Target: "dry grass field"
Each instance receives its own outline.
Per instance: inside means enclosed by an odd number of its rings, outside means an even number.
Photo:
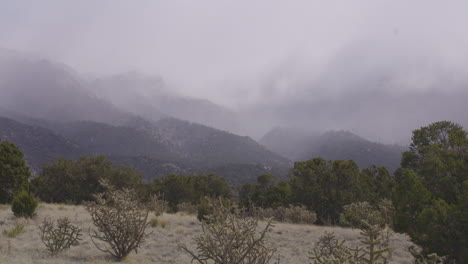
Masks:
[[[29,220],[14,218],[9,206],[0,205],[0,232],[13,227],[18,220],[26,224],[26,231],[13,238],[0,233],[0,263],[16,264],[39,263],[45,264],[80,263],[115,263],[115,260],[97,249],[89,238],[88,230],[93,227],[90,216],[85,210],[83,206],[75,206],[51,204],[40,204],[35,217]],[[151,263],[190,263],[191,259],[178,249],[178,244],[184,243],[194,248],[192,238],[201,233],[201,226],[195,216],[180,214],[165,214],[157,218],[161,224],[165,222],[166,226],[149,227],[151,234],[142,245],[137,255],[133,251],[122,263],[136,263],[140,264]],[[282,264],[295,263],[305,264],[309,263],[308,252],[324,231],[335,232],[338,238],[343,238],[349,241],[349,245],[356,245],[359,241],[359,231],[345,228],[316,226],[312,225],[299,225],[276,223],[269,234],[268,239],[278,249]],[[81,227],[83,231],[82,239],[78,245],[65,252],[61,253],[56,256],[50,256],[41,241],[39,227],[44,217],[49,217],[55,220],[61,217],[68,217],[72,223]],[[411,263],[412,257],[406,250],[411,244],[407,236],[399,234],[394,234],[392,244],[395,249],[390,263]],[[149,219],[153,219],[155,215],[150,215]]]

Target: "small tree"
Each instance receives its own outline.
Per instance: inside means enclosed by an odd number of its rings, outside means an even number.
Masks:
[[[39,228],[41,232],[41,239],[44,244],[51,255],[54,255],[61,252],[69,249],[72,245],[76,243],[80,240],[81,232],[80,228],[71,224],[68,218],[64,217],[57,220],[57,227],[54,226],[54,221],[48,218],[45,218]]]
[[[14,195],[22,190],[28,190],[28,179],[30,175],[30,171],[25,162],[23,153],[21,151],[17,146],[9,142],[0,140],[0,203],[10,203],[12,200]]]
[[[202,229],[203,233],[194,239],[197,246],[197,253],[193,252],[185,245],[180,245],[180,248],[191,256],[192,260],[200,264],[214,263],[219,264],[266,264],[272,262],[273,256],[276,250],[266,244],[265,240],[266,234],[271,225],[271,220],[267,221],[264,228],[257,232],[258,222],[255,218],[246,218],[241,210],[230,206],[225,206],[221,200],[211,200],[209,204],[211,214],[207,215],[205,220],[202,221]]]
[[[124,259],[133,249],[137,254],[137,250],[148,235],[145,231],[146,227],[151,223],[147,221],[149,210],[144,208],[138,201],[136,193],[132,190],[127,189],[117,190],[102,179],[101,184],[108,190],[104,193],[96,194],[96,201],[87,203],[86,210],[91,214],[92,220],[97,229],[89,232],[93,242],[98,249],[111,255],[119,259]],[[94,240],[100,240],[108,245],[101,245]]]

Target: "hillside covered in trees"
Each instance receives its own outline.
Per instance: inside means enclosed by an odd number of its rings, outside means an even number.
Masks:
[[[183,211],[198,212],[198,219],[205,224],[212,210],[210,198],[219,198],[220,203],[243,208],[245,217],[272,217],[277,221],[335,226],[351,226],[362,230],[361,235],[370,236],[368,241],[384,252],[391,250],[381,245],[384,232],[388,236],[393,230],[408,234],[413,242],[422,248],[421,253],[410,249],[416,260],[427,261],[437,256],[444,263],[462,263],[466,258],[467,237],[468,151],[468,132],[458,124],[448,121],[440,121],[414,130],[409,150],[402,154],[400,167],[392,175],[387,168],[373,165],[362,169],[352,160],[327,160],[319,157],[304,161],[295,162],[286,180],[253,170],[258,176],[255,183],[246,183],[240,186],[232,186],[221,176],[209,174],[170,174],[146,183],[139,172],[127,167],[114,164],[104,156],[95,157],[83,156],[76,160],[59,158],[46,165],[39,175],[32,177],[19,148],[5,140],[0,143],[0,178],[1,182],[0,197],[2,203],[13,203],[12,209],[16,214],[18,199],[27,205],[29,200],[34,201],[34,196],[46,202],[79,204],[95,200],[95,193],[105,192],[109,183],[115,190],[129,188],[137,191],[140,203],[162,198],[169,212]],[[377,255],[383,259],[389,259],[392,255]],[[26,215],[32,216],[35,206]]]

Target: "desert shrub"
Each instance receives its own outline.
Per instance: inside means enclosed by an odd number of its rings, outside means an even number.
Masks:
[[[380,235],[379,239],[382,240],[382,245],[388,246],[390,242],[390,238],[394,233],[392,229],[393,225],[394,208],[390,200],[385,199],[379,202],[378,202],[376,206],[373,206],[367,202],[361,202],[353,203],[344,207],[343,213],[340,216],[340,224],[344,226],[348,226],[361,229],[361,231],[368,231],[369,227],[378,226]],[[393,252],[389,249],[389,253]]]
[[[198,208],[197,206],[187,202],[183,202],[177,205],[177,210],[178,212],[182,212],[193,215],[198,213]]]
[[[360,242],[365,246],[359,246],[355,248],[350,248],[345,245],[346,240],[340,240],[336,239],[333,233],[326,233],[322,236],[309,253],[309,259],[313,260],[313,264],[387,264],[390,257],[389,248],[385,246],[379,238],[381,237],[382,228],[377,225],[372,226],[368,225],[362,229],[360,234],[364,237]],[[366,222],[362,224],[365,226]]]
[[[325,232],[323,236],[320,237],[318,242],[315,245],[313,249],[309,253],[309,259],[313,260],[313,264],[359,264],[358,256],[356,254],[357,250],[353,251],[344,245],[345,240],[339,240],[335,237],[334,233]]]
[[[14,196],[11,209],[16,217],[21,217],[32,218],[38,205],[38,201],[35,199],[33,195],[25,191],[21,191],[21,192]]]
[[[14,226],[12,228],[8,229],[4,229],[2,233],[3,233],[3,235],[8,237],[9,238],[13,238],[17,236],[22,233],[26,232],[26,224],[21,222],[16,222]]]
[[[214,199],[209,197],[206,197],[202,198],[197,206],[197,219],[202,222],[203,221],[207,221],[209,220],[207,216],[213,213],[213,209],[216,208],[212,206],[213,203],[217,203],[218,202],[222,203],[224,207],[233,209],[232,208],[236,207],[235,203],[228,199],[221,197],[216,198],[218,199]],[[242,212],[245,213],[245,211]]]
[[[271,263],[276,250],[268,245],[265,240],[266,234],[271,225],[271,220],[266,222],[265,226],[258,232],[258,219],[245,217],[243,212],[235,207],[224,205],[222,200],[210,200],[208,203],[210,214],[206,215],[207,221],[202,221],[202,234],[194,238],[197,248],[197,252],[193,252],[185,245],[180,245],[180,248],[192,257],[192,262],[196,262],[202,264],[210,263],[221,264],[231,264],[235,263],[242,264],[262,264]]]
[[[298,224],[313,224],[317,219],[316,214],[308,209],[304,206],[294,206],[290,205],[289,207],[265,208],[267,209],[259,208],[255,208],[253,213],[257,218],[262,219],[272,218],[274,221],[291,223]]]
[[[168,211],[169,207],[168,202],[164,200],[163,196],[159,193],[158,193],[150,196],[147,205],[147,209],[150,211],[154,212],[155,215],[158,216],[162,215],[163,213]]]
[[[64,217],[57,220],[57,228],[54,223],[50,218],[45,218],[39,228],[41,232],[41,239],[44,244],[51,255],[54,255],[61,252],[69,249],[69,248],[80,240],[81,232],[80,228],[71,224],[68,218]]]
[[[209,205],[207,199],[201,199],[201,200],[197,207],[197,219],[201,222],[207,219],[206,217],[209,213]]]
[[[137,200],[137,195],[133,190],[127,189],[118,190],[111,186],[105,181],[100,182],[108,191],[96,195],[96,201],[87,203],[86,210],[90,213],[93,223],[97,228],[97,230],[90,231],[90,235],[93,242],[98,249],[111,255],[119,259],[124,259],[133,249],[137,254],[137,250],[148,235],[145,231],[147,226],[151,223],[147,222],[149,210],[144,208]],[[108,245],[100,245],[95,240],[100,240]]]
[[[391,201],[387,200],[381,200],[376,207],[367,202],[358,202],[347,205],[343,207],[343,212],[340,216],[340,224],[344,226],[350,226],[356,228],[362,228],[362,220],[372,225],[388,226],[392,226],[392,219],[394,210]]]
[[[150,221],[150,226],[153,228],[157,227],[159,223],[159,219],[157,218],[152,218]]]

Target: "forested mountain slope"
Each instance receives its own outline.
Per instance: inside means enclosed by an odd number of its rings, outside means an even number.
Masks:
[[[330,160],[353,160],[361,167],[367,167],[371,165],[386,166],[391,172],[399,167],[402,152],[408,148],[397,145],[388,145],[369,141],[348,131],[330,131],[322,134],[313,132],[308,132],[295,129],[278,128],[269,132],[262,138],[260,142],[271,150],[292,160],[298,161],[301,160],[307,160],[314,157],[320,157]]]

